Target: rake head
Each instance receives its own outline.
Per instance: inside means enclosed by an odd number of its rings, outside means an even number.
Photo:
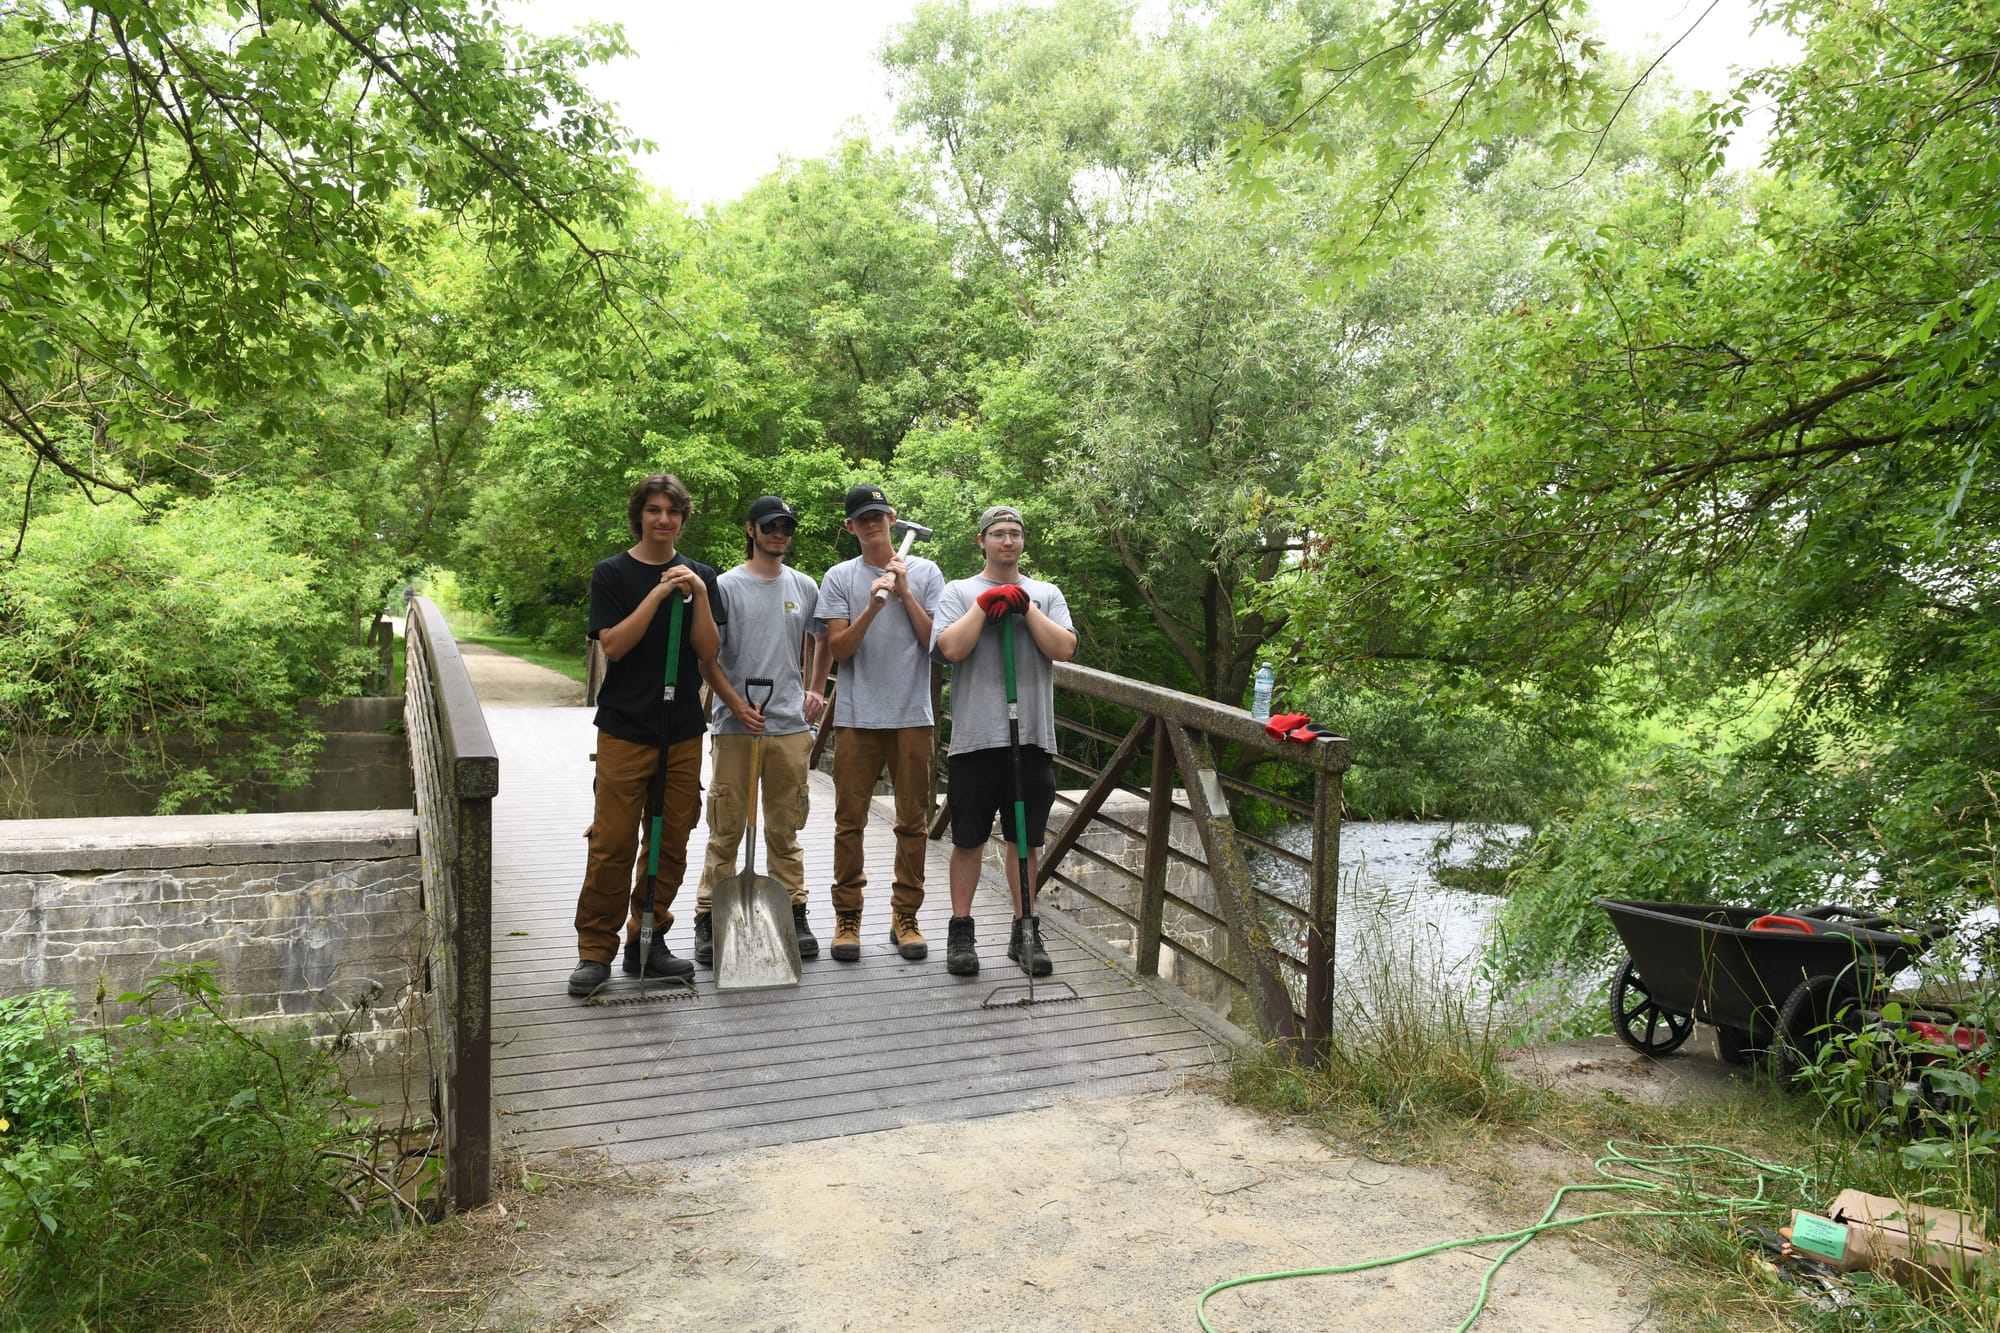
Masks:
[[[616,1007],[633,1006],[655,1001],[689,999],[695,997],[698,993],[691,978],[671,978],[643,979],[635,988],[601,989],[583,1000],[586,1005],[597,1007]]]
[[[1080,995],[1069,983],[1061,981],[1044,981],[1038,985],[1031,983],[1009,983],[995,988],[982,1002],[981,1007],[985,1009],[1012,1007],[1026,1007],[1080,1000]]]

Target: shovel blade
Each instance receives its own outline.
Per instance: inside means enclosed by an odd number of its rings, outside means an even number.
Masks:
[[[774,878],[741,872],[717,883],[713,889],[711,907],[714,936],[714,984],[717,991],[765,989],[799,985],[802,968],[789,893]]]

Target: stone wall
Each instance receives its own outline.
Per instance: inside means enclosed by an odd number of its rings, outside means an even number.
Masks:
[[[80,1013],[95,1017],[100,993],[109,998],[104,1016],[114,1023],[127,1011],[114,1000],[162,970],[207,961],[237,1018],[258,1024],[302,1019],[324,1034],[351,1025],[350,1066],[357,1094],[383,1102],[385,1116],[407,1099],[420,1111],[429,1103],[423,1033],[412,1029],[423,972],[420,864],[415,816],[406,810],[0,822],[0,995],[50,987],[72,992]]]

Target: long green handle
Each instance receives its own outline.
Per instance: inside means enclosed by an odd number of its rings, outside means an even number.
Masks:
[[[667,731],[671,723],[671,712],[676,696],[684,595],[676,594],[669,598],[668,648],[663,693],[664,704],[662,718],[660,774],[662,781],[661,799],[652,811],[648,839],[647,876],[657,876],[660,844],[663,826],[664,784]],[[650,914],[651,888],[649,884],[647,906]]]
[[[1019,708],[1014,646],[1013,626],[1014,616],[1010,613],[1001,620],[1006,695],[1014,773],[1015,800],[1013,804],[1018,858],[1021,862],[1024,877],[1028,850],[1025,835],[1025,811],[1020,770]],[[1024,880],[1022,886],[1024,908],[1029,887]]]

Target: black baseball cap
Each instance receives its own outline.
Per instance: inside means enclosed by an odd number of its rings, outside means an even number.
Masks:
[[[796,524],[797,518],[796,513],[786,501],[776,495],[768,495],[759,498],[751,504],[745,520],[753,524],[759,524],[778,517],[791,518]]]
[[[880,487],[865,484],[852,487],[845,496],[845,514],[849,520],[871,512],[894,513],[894,507],[886,498]]]

